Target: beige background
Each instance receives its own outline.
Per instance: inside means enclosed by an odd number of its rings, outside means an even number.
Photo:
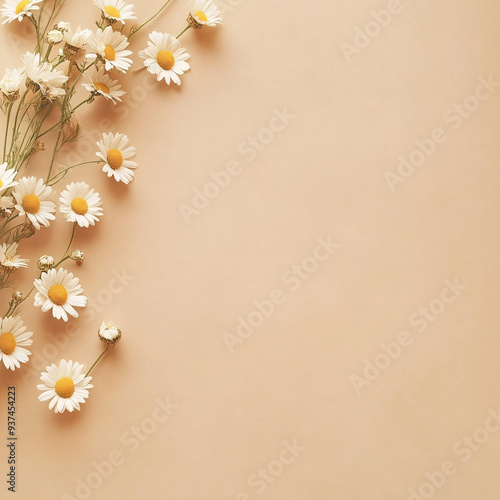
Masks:
[[[182,41],[192,56],[192,69],[179,89],[158,85],[143,71],[127,78],[128,100],[118,113],[103,103],[79,115],[83,126],[94,136],[107,128],[106,117],[112,117],[111,130],[127,133],[138,150],[139,171],[130,189],[107,180],[98,170],[79,171],[71,178],[91,182],[103,195],[105,216],[97,228],[78,234],[76,243],[88,256],[83,268],[75,268],[89,297],[97,302],[69,337],[61,324],[28,305],[23,316],[35,333],[31,369],[1,374],[0,436],[6,437],[6,392],[14,384],[18,394],[18,499],[168,499],[189,500],[407,500],[410,488],[425,488],[426,475],[452,460],[456,472],[430,496],[440,500],[498,499],[500,432],[481,432],[490,411],[500,407],[498,389],[500,345],[498,341],[500,181],[498,135],[500,100],[497,88],[455,131],[445,112],[475,93],[479,77],[500,79],[498,58],[500,5],[494,0],[401,1],[399,11],[366,48],[347,61],[340,48],[372,19],[371,13],[397,4],[384,0],[277,2],[227,1],[222,29],[186,33]],[[78,414],[55,415],[37,400],[36,377],[45,365],[66,357],[90,365],[102,349],[95,333],[102,319],[114,319],[124,330],[123,342],[95,369],[91,397]],[[428,138],[437,127],[444,130],[448,139],[392,193],[383,175],[397,171],[399,157],[415,150],[414,140]],[[223,334],[236,332],[237,318],[248,315],[277,288],[287,297],[253,334],[230,353]],[[200,214],[185,222],[179,209],[234,159],[243,169]],[[385,371],[357,394],[351,380],[403,330],[414,340]],[[314,253],[318,238],[330,238],[341,246],[294,292],[281,276]],[[275,111],[285,108],[296,117],[249,163],[239,145],[268,126]],[[447,279],[468,287],[419,333],[410,316],[439,297]],[[22,249],[33,259],[46,252],[59,256],[69,235],[69,225],[60,220],[55,230],[45,231]],[[4,64],[13,66],[16,54],[30,46],[18,24],[0,30]],[[186,4],[175,0],[153,28],[177,34],[185,26]],[[96,8],[72,1],[62,16],[72,23],[91,24]],[[304,449],[295,460],[279,469],[283,442],[295,441]],[[156,399],[167,400],[179,406],[164,423],[155,424],[151,417],[160,415]],[[474,433],[483,442],[465,463],[460,440]],[[84,137],[62,160],[94,154],[94,146]],[[263,491],[255,486],[255,473],[270,466],[276,475]],[[120,457],[109,477],[97,476],[93,464],[109,460]],[[137,448],[128,441],[134,426],[151,432]],[[148,0],[135,7],[144,20],[159,2]],[[123,272],[135,278],[118,288],[114,274]],[[42,153],[30,165],[31,172],[47,167]],[[33,267],[21,273],[25,290],[36,273]],[[134,38],[134,52],[144,47],[146,31]],[[92,491],[77,490],[78,481],[91,482]],[[0,456],[2,475],[7,472],[5,447]]]

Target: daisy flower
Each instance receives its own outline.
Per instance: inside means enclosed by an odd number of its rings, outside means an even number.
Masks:
[[[22,259],[17,253],[18,245],[17,241],[10,244],[4,243],[0,246],[0,265],[4,268],[6,268],[10,270],[17,269],[21,267],[27,267],[28,259]]]
[[[82,84],[88,91],[98,95],[101,95],[110,100],[115,104],[119,100],[121,103],[121,98],[126,92],[121,89],[121,85],[119,85],[117,80],[112,80],[109,75],[105,71],[103,67],[100,70],[96,71],[90,79],[92,83],[86,84]]]
[[[103,321],[98,331],[98,338],[107,344],[111,344],[113,345],[119,342],[122,336],[122,332],[121,331],[114,322],[108,321],[110,322]]]
[[[67,81],[69,77],[59,70],[54,69],[50,63],[40,61],[40,54],[35,54],[27,52],[23,58],[23,62],[25,66],[26,75],[28,79],[27,85],[34,91],[41,90],[44,94],[47,88],[53,87],[56,88],[61,88]]]
[[[128,147],[129,140],[126,135],[118,133],[114,135],[111,132],[107,134],[105,132],[101,141],[96,143],[100,151],[95,154],[105,163],[102,170],[110,177],[114,177],[117,182],[121,182],[128,184],[133,180],[134,176],[133,169],[137,168],[137,163],[130,160],[136,153],[136,147]]]
[[[89,389],[94,386],[89,383],[93,377],[85,377],[85,366],[76,362],[71,361],[61,360],[58,365],[54,364],[46,367],[46,372],[42,372],[41,377],[42,384],[37,385],[38,390],[43,391],[38,398],[42,402],[50,399],[49,408],[51,411],[55,407],[55,413],[62,413],[67,409],[70,413],[74,410],[80,410],[80,404],[84,404],[89,395]]]
[[[0,81],[0,89],[2,92],[4,97],[7,101],[12,102],[19,98],[21,84],[25,77],[24,68],[19,69],[15,69],[13,70],[7,69],[3,77]]]
[[[78,279],[71,273],[66,270],[59,268],[58,270],[54,269],[42,273],[40,279],[35,280],[34,285],[38,291],[35,297],[34,306],[42,308],[43,313],[52,309],[53,316],[57,319],[62,319],[68,322],[68,314],[74,317],[78,317],[78,313],[73,307],[86,307],[88,298],[82,295],[83,291]]]
[[[17,182],[13,182],[17,173],[16,169],[7,169],[7,162],[0,165],[0,192],[5,190],[18,184]]]
[[[134,5],[127,5],[125,1],[121,0],[94,0],[94,4],[100,8],[103,16],[111,23],[118,22],[125,24],[125,20],[130,20],[137,19],[132,10]]]
[[[92,53],[86,56],[90,58],[97,56],[104,61],[106,71],[109,71],[115,67],[118,71],[125,72],[129,69],[133,61],[125,56],[131,55],[132,51],[124,49],[129,45],[128,38],[117,31],[113,31],[113,27],[109,26],[103,30],[97,29],[88,43]]]
[[[49,31],[46,38],[47,42],[53,45],[57,44],[63,41],[64,39],[64,33],[61,31],[57,29],[52,29],[54,30]]]
[[[1,11],[1,15],[6,18],[2,24],[9,23],[15,20],[21,21],[26,16],[30,17],[32,15],[32,11],[40,9],[36,4],[41,2],[43,0],[6,0]]]
[[[38,179],[34,176],[30,177],[25,177],[21,178],[18,185],[13,193],[16,202],[15,207],[19,212],[20,216],[26,215],[36,229],[40,229],[41,224],[46,227],[50,225],[50,221],[55,219],[54,213],[56,208],[55,203],[46,200],[52,194],[52,188],[44,184],[42,179]]]
[[[20,363],[27,363],[31,352],[25,348],[33,343],[32,338],[33,332],[27,332],[22,320],[19,316],[2,318],[0,326],[0,358],[7,369],[15,370],[15,368],[20,368]]]
[[[89,40],[93,33],[88,29],[81,29],[79,25],[77,29],[74,33],[70,26],[64,33],[64,37],[65,45],[63,51],[64,55],[69,59],[74,59],[77,55],[80,50],[87,44]]]
[[[14,198],[10,196],[1,196],[0,199],[0,211],[2,211],[9,214],[11,213],[13,208],[14,208]]]
[[[220,17],[220,13],[216,6],[212,0],[190,0],[190,13],[188,18],[188,22],[190,26],[196,29],[201,29],[204,25],[212,27],[222,23],[222,18]]]
[[[181,83],[179,76],[191,68],[186,61],[191,57],[181,45],[180,41],[172,35],[165,33],[153,32],[149,35],[148,48],[139,52],[139,56],[145,59],[144,64],[150,73],[157,76],[158,81],[164,80],[169,85],[171,80],[179,86]]]
[[[99,194],[89,187],[89,185],[83,182],[73,183],[66,186],[66,190],[62,192],[60,198],[61,203],[60,210],[68,222],[75,222],[81,227],[88,227],[99,221],[99,216],[102,216],[102,208],[99,208],[102,204]]]

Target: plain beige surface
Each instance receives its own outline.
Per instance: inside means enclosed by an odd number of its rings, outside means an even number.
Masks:
[[[105,216],[97,228],[77,236],[76,245],[88,254],[84,266],[76,271],[93,304],[72,335],[62,334],[65,326],[30,306],[25,309],[25,320],[35,332],[32,363],[19,373],[1,373],[0,434],[6,436],[6,387],[15,384],[18,392],[19,456],[18,499],[37,499],[313,500],[407,500],[412,487],[423,498],[446,500],[497,500],[499,488],[500,428],[490,416],[500,408],[498,331],[500,214],[499,87],[477,89],[482,79],[500,81],[498,62],[500,5],[494,0],[391,1],[379,0],[268,2],[227,0],[222,28],[187,33],[182,39],[193,59],[180,89],[156,84],[144,71],[127,77],[128,98],[121,111],[104,104],[80,115],[82,125],[94,136],[104,130],[106,117],[112,117],[111,131],[127,133],[138,150],[139,169],[133,186],[116,185],[99,171],[77,172],[71,179],[89,181],[103,195]],[[91,365],[101,348],[95,333],[102,319],[114,319],[124,330],[123,342],[95,369],[91,397],[78,414],[55,415],[39,402],[34,373],[62,357]],[[441,141],[429,157],[390,191],[386,177],[397,172],[400,154],[406,158],[436,131]],[[45,231],[30,243],[29,257],[62,252],[70,227],[59,220],[55,231]],[[229,166],[234,174],[225,188],[187,222],[181,213],[200,190],[217,191],[209,182]],[[153,28],[178,33],[185,26],[186,3],[175,0]],[[29,47],[15,24],[0,30],[5,64],[13,65],[15,52]],[[274,312],[250,333],[247,327],[232,353],[226,339],[236,338],[239,316],[259,323],[255,300]],[[90,24],[96,9],[73,1],[62,16],[71,23]],[[84,137],[67,161],[95,151]],[[372,13],[392,8],[391,20],[378,29]],[[343,52],[356,36],[363,47],[348,62]],[[148,0],[135,7],[143,20],[159,2]],[[387,366],[379,374],[372,366],[368,383],[358,386],[370,362]],[[144,48],[146,32],[134,39],[133,51]],[[357,28],[380,34],[364,43]],[[334,242],[331,253],[317,249],[320,240]],[[168,417],[158,400],[176,405]],[[36,271],[22,271],[25,289]],[[295,118],[272,120],[285,109]],[[258,133],[266,144],[247,145]],[[0,455],[1,470],[6,473],[6,449]],[[43,155],[30,168],[46,168]],[[395,356],[388,363],[382,344]]]

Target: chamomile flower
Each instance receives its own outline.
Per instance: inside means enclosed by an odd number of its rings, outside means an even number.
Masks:
[[[33,343],[32,338],[33,332],[27,332],[22,320],[19,316],[2,318],[0,326],[0,358],[7,369],[15,370],[15,368],[20,368],[20,364],[28,362],[31,352],[25,348]]]
[[[35,54],[28,52],[23,56],[23,62],[25,66],[25,70],[28,81],[27,85],[34,91],[41,90],[44,94],[49,87],[60,88],[66,83],[69,77],[59,70],[53,68],[51,64],[46,62],[41,62],[39,53]]]
[[[15,200],[15,207],[19,212],[20,217],[25,215],[36,229],[40,229],[41,225],[46,226],[50,226],[50,221],[55,219],[54,213],[56,208],[54,203],[47,200],[50,196],[52,192],[52,188],[44,184],[42,179],[38,179],[33,176],[31,177],[24,177],[20,179],[18,185],[13,193]]]
[[[38,291],[35,297],[34,305],[41,308],[44,313],[52,309],[53,316],[57,319],[62,319],[68,322],[68,314],[74,317],[78,317],[78,313],[74,307],[85,307],[87,304],[87,297],[82,295],[83,291],[78,278],[74,278],[73,274],[62,268],[54,269],[42,273],[40,279],[35,280],[34,285]]]
[[[32,17],[32,12],[39,9],[37,4],[43,0],[6,0],[1,11],[1,15],[6,18],[2,24],[9,23],[15,20],[21,21],[25,16]]]
[[[13,208],[14,208],[14,198],[11,196],[1,196],[0,199],[0,212],[5,212],[3,213],[9,214],[11,213]]]
[[[47,42],[53,45],[57,44],[63,41],[64,39],[64,33],[61,31],[57,29],[52,29],[54,30],[49,31],[46,38]]]
[[[103,17],[111,23],[118,22],[125,24],[125,20],[130,20],[137,19],[132,10],[134,6],[126,4],[126,2],[122,0],[94,0],[94,4],[100,8],[102,13]]]
[[[81,49],[87,44],[89,40],[93,33],[88,29],[81,29],[79,25],[75,32],[70,26],[64,33],[64,38],[65,44],[63,52],[66,57],[71,60],[75,58],[78,54]]]
[[[186,61],[191,57],[181,45],[180,41],[172,35],[165,33],[153,32],[149,35],[148,48],[139,52],[139,56],[145,59],[144,64],[147,68],[148,72],[156,76],[158,81],[164,80],[169,85],[171,80],[178,85],[181,85],[180,75],[191,68]]]
[[[0,165],[0,192],[5,190],[18,184],[14,180],[16,176],[17,172],[15,169],[8,169],[8,165],[6,161]]]
[[[190,26],[196,29],[201,29],[204,25],[212,27],[222,23],[222,18],[220,17],[220,13],[215,4],[212,0],[190,0],[190,13],[188,18],[188,22]]]
[[[17,241],[10,244],[4,243],[0,246],[0,266],[9,270],[17,269],[23,267],[27,267],[28,259],[22,259],[17,253],[18,245]]]
[[[129,140],[126,135],[118,133],[114,135],[111,132],[107,134],[105,132],[101,141],[97,142],[99,150],[96,154],[105,164],[102,169],[109,177],[113,177],[118,182],[122,182],[128,184],[133,180],[134,176],[133,169],[137,169],[137,163],[130,160],[136,155],[136,148],[128,146]]]
[[[18,99],[20,94],[20,87],[25,77],[24,68],[19,69],[15,69],[13,70],[7,69],[3,77],[0,81],[0,89],[3,95],[5,100],[12,102]]]
[[[55,409],[55,413],[62,413],[66,410],[70,412],[75,410],[80,410],[80,404],[83,404],[89,396],[89,390],[94,386],[90,384],[92,377],[85,376],[85,366],[77,362],[61,360],[58,365],[54,364],[46,367],[46,372],[42,372],[40,377],[42,384],[37,385],[38,390],[43,391],[38,398],[41,401],[46,401],[50,399],[49,410]]]
[[[113,31],[113,27],[109,26],[103,30],[97,29],[90,40],[89,45],[90,52],[87,56],[88,58],[97,57],[104,61],[105,71],[109,71],[115,67],[118,71],[125,72],[129,69],[133,61],[126,56],[131,55],[132,51],[124,49],[129,45],[128,38],[117,31]]]
[[[68,222],[75,222],[81,227],[88,227],[99,221],[99,217],[102,216],[102,208],[100,208],[102,204],[99,194],[89,187],[89,185],[83,182],[73,183],[66,186],[66,190],[62,191],[60,198],[61,203],[60,210]]]
[[[103,67],[100,70],[96,71],[90,79],[90,83],[86,84],[82,84],[88,91],[97,95],[101,95],[115,104],[117,100],[121,102],[121,98],[126,92],[121,89],[121,85],[119,85],[117,80],[112,80],[109,75],[105,71]]]
[[[98,335],[99,339],[108,344],[114,345],[119,342],[122,336],[122,332],[121,331],[114,322],[108,321],[109,322],[103,321],[98,331]]]

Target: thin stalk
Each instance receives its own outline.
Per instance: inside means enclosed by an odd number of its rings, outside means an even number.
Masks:
[[[133,27],[130,32],[128,37],[129,39],[141,29],[150,22],[158,16],[167,6],[171,1],[172,0],[167,0],[167,2],[150,18],[138,27],[137,28]]]
[[[93,364],[86,374],[86,377],[88,377],[96,365],[100,360],[106,353],[108,350],[110,346],[110,344],[108,344],[104,351],[103,351],[97,359]]]

